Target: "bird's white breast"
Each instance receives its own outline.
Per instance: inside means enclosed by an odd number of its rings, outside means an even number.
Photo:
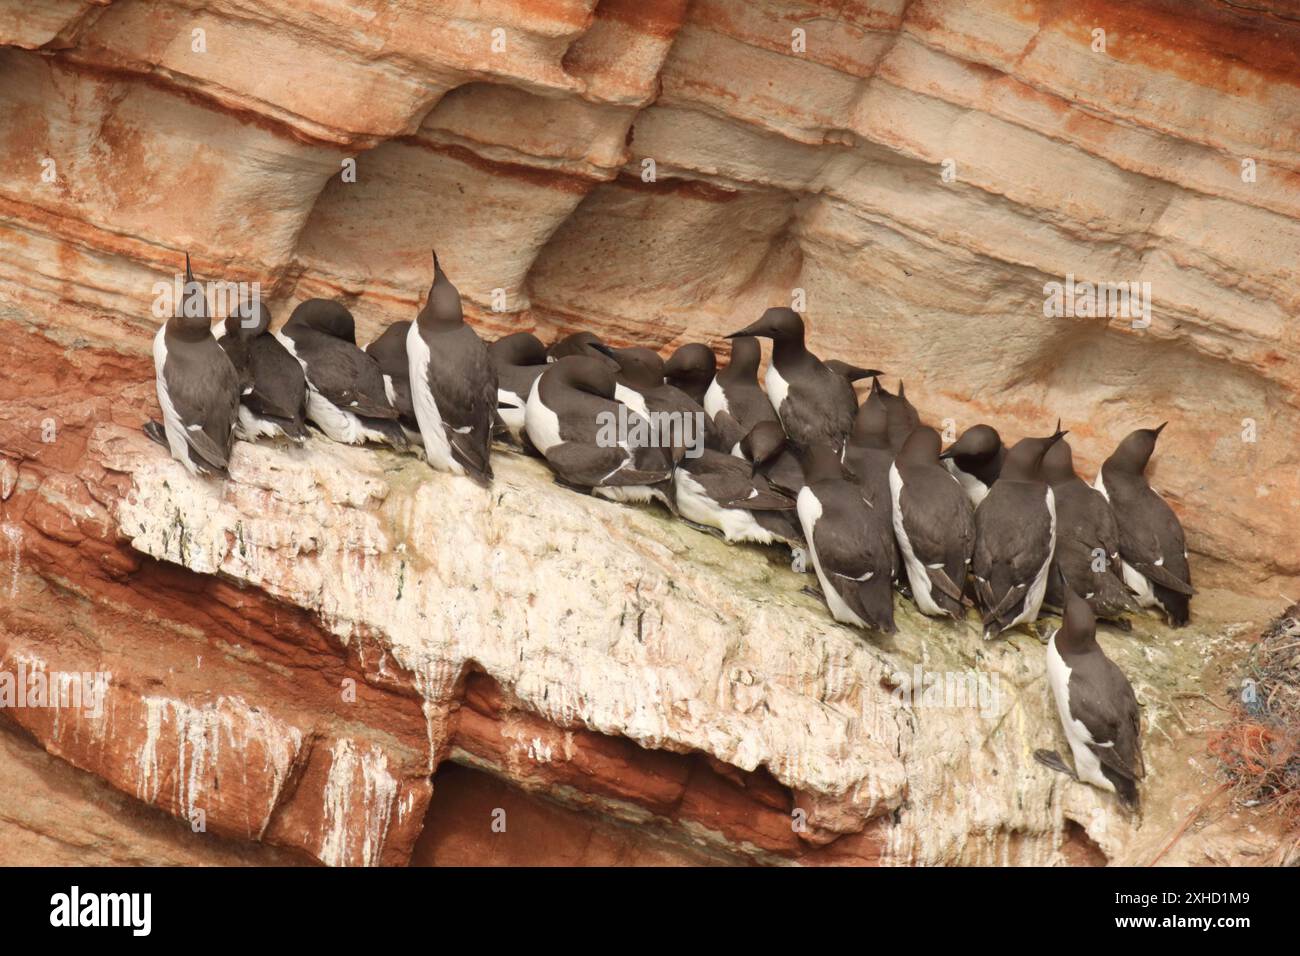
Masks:
[[[502,388],[498,388],[498,414],[502,421],[513,436],[518,439],[525,425],[526,413],[526,400],[522,398],[516,393]]]
[[[781,376],[774,361],[769,364],[764,381],[765,389],[771,403],[780,417],[781,407],[789,392],[789,386],[785,379]]]
[[[418,322],[411,322],[407,336],[408,374],[413,406],[424,444],[427,460],[432,467],[456,474],[464,474],[464,469],[452,456],[450,444],[445,432],[442,418],[430,388],[428,376],[431,353],[419,331]]]
[[[704,409],[711,419],[715,419],[719,412],[729,411],[729,405],[724,391],[716,375],[711,382],[704,396]]]
[[[951,459],[944,459],[943,464],[959,483],[973,506],[977,507],[987,494],[989,489],[987,485],[977,477],[961,470]]]
[[[644,396],[640,393],[622,384],[616,384],[615,398],[648,421],[652,420],[649,413]]]
[[[155,336],[153,350],[156,372],[156,390],[163,416],[164,430],[172,457],[180,462],[193,474],[197,474],[197,468],[191,460],[188,451],[188,441],[185,436],[185,427],[170,397],[165,378],[164,370],[167,359],[167,350],[165,338],[166,326],[165,321]]]
[[[846,603],[823,568],[814,542],[814,529],[823,512],[822,506],[810,487],[805,485],[800,491],[796,501],[797,511],[805,536],[815,572],[833,618],[840,622],[866,628],[866,624]]]
[[[549,449],[562,442],[559,419],[555,412],[543,403],[540,397],[540,383],[543,376],[538,376],[532,383],[525,409],[525,427],[530,440],[537,449],[544,454]]]
[[[1025,597],[1021,612],[1007,627],[1036,620],[1045,594],[1049,573],[1055,549],[1056,535],[1056,514],[1053,490],[1049,485],[1046,489],[1045,502],[1049,515],[1049,545],[1046,558],[1030,584]]]
[[[932,585],[924,561],[916,555],[906,531],[901,508],[901,494],[904,484],[896,464],[891,464],[889,475],[893,526],[904,561],[913,595],[919,610],[930,616],[943,616],[947,614],[934,600],[932,594]]]
[[[1057,649],[1056,642],[1059,631],[1049,641],[1046,657],[1046,667],[1049,685],[1057,704],[1058,715],[1074,758],[1075,770],[1079,779],[1113,793],[1114,787],[1101,772],[1101,762],[1090,747],[1095,741],[1085,725],[1070,714],[1069,683],[1072,671]]]

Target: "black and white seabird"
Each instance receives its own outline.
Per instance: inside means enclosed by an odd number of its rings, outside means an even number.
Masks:
[[[867,498],[874,504],[881,502],[889,504],[891,508],[890,473],[896,455],[889,444],[887,410],[878,391],[873,390],[858,410],[844,453],[844,463],[848,471],[855,477]]]
[[[285,437],[300,443],[307,437],[306,420],[307,397],[305,378],[301,365],[269,331],[272,315],[265,303],[258,302],[256,319],[237,310],[213,331],[240,376],[241,396],[235,437],[251,442],[260,437]]]
[[[900,450],[911,432],[921,424],[919,413],[906,397],[904,383],[900,380],[897,394],[890,393],[876,378],[872,386],[872,392],[877,393],[885,406],[888,418],[888,433],[891,447],[896,453]]]
[[[498,385],[497,397],[498,403],[497,413],[505,429],[516,444],[522,444],[527,400],[533,383],[548,366],[546,348],[536,336],[528,332],[519,332],[502,337],[488,346],[489,357],[497,373]]]
[[[1097,616],[1115,621],[1136,606],[1121,576],[1120,559],[1120,532],[1111,507],[1102,494],[1084,482],[1075,472],[1070,444],[1062,438],[1043,457],[1042,475],[1052,488],[1057,518],[1056,546],[1044,601],[1046,606],[1063,610],[1065,597],[1064,580],[1080,591]]]
[[[1095,617],[1089,603],[1077,595],[1066,581],[1064,623],[1049,640],[1046,668],[1062,725],[1074,759],[1073,777],[1081,781],[1117,794],[1122,806],[1134,812],[1140,807],[1138,781],[1146,776],[1141,745],[1141,712],[1131,685],[1121,669],[1105,655],[1096,639]],[[1055,752],[1037,751],[1034,757],[1055,769],[1070,772]]]
[[[460,294],[443,272],[434,251],[434,278],[425,304],[408,332],[407,343],[412,399],[429,464],[436,469],[470,477],[485,485],[493,479],[490,457],[493,426],[498,400],[498,380],[486,346],[473,329],[464,320]]]
[[[797,511],[822,592],[835,621],[891,634],[895,630],[892,594],[896,552],[887,508],[868,503],[856,483],[844,477],[838,450],[826,442],[799,450],[806,481],[797,498]]]
[[[686,452],[688,443],[698,450],[704,447],[720,449],[720,439],[704,409],[682,390],[665,382],[665,364],[659,353],[645,347],[613,348],[603,345],[592,345],[596,351],[611,358],[618,366],[616,397],[631,409],[651,421],[659,423],[660,430],[678,423],[679,434],[673,436],[678,456]]]
[[[1001,475],[975,511],[976,538],[972,564],[975,595],[984,613],[985,640],[1019,624],[1029,624],[1032,630],[1043,600],[1056,540],[1056,514],[1052,489],[1040,476],[1041,458],[1052,445],[1066,434],[1058,429],[1051,437],[1022,439],[1007,453]]]
[[[999,433],[991,425],[977,424],[965,430],[959,438],[940,456],[948,470],[958,479],[974,506],[978,506],[998,477],[1006,452]]]
[[[299,362],[304,372],[307,386],[307,417],[334,441],[347,444],[362,444],[368,441],[386,443],[402,450],[408,446],[398,421],[398,413],[386,396],[382,372],[376,360],[355,344],[355,323],[350,311],[340,303],[324,299],[310,299],[297,306],[275,337]]]
[[[673,472],[673,486],[678,513],[687,520],[721,531],[728,542],[751,542],[770,544],[777,540],[791,542],[791,530],[773,532],[780,524],[761,522],[762,513],[789,512],[795,510],[795,500],[777,491],[744,459],[719,451],[706,449],[697,457],[684,457]]]
[[[764,479],[773,491],[795,500],[803,485],[803,470],[778,421],[760,421],[738,444],[738,450],[732,457],[748,462],[755,475]],[[754,519],[778,540],[788,545],[792,552],[792,570],[802,574],[808,572],[804,538],[797,512],[781,511],[753,511]]]
[[[738,443],[761,422],[779,423],[779,419],[757,376],[762,355],[759,341],[751,336],[731,337],[731,351],[729,364],[717,372],[707,390],[702,404],[718,432],[721,444],[734,454],[739,452]]]
[[[226,477],[238,415],[240,388],[238,373],[212,333],[204,289],[194,278],[187,253],[184,291],[175,313],[158,330],[153,345],[157,394],[164,422],[149,421],[144,428],[146,435],[168,448],[173,458],[182,463],[190,473]]]
[[[789,307],[768,308],[757,322],[726,337],[755,336],[771,338],[774,342],[771,362],[764,380],[766,392],[787,434],[795,445],[805,447],[826,442],[839,454],[852,427],[858,404],[854,389],[844,376],[832,370],[805,347],[805,325],[801,317]]]
[[[1176,515],[1162,497],[1150,487],[1144,472],[1165,423],[1156,428],[1135,430],[1125,437],[1114,452],[1103,464],[1094,486],[1109,500],[1119,527],[1122,577],[1142,607],[1162,607],[1173,626],[1183,626],[1189,621],[1192,585],[1183,529]]]
[[[669,480],[674,467],[668,449],[606,440],[610,421],[619,421],[621,404],[616,397],[616,374],[612,364],[600,356],[571,355],[558,360],[534,381],[526,407],[525,434],[562,482],[614,500],[629,501],[663,500],[671,507]],[[635,414],[623,407],[624,420],[630,421]]]
[[[773,488],[791,497],[797,496],[804,483],[803,469],[790,446],[786,435],[779,422],[773,420],[759,422],[738,442],[733,455],[749,461]]]
[[[385,393],[389,401],[399,413],[399,422],[409,444],[422,447],[423,443],[415,413],[409,378],[409,361],[406,344],[412,322],[408,320],[399,320],[390,324],[381,335],[367,345],[364,350],[377,361],[383,375]]]
[[[921,425],[909,435],[889,472],[893,525],[916,604],[924,614],[934,616],[947,615],[958,621],[964,616],[963,594],[974,548],[975,531],[974,510],[958,482],[940,463],[941,438],[934,429]]]
[[[715,355],[710,347],[701,343],[689,343],[677,349],[665,364],[665,376],[668,384],[680,389],[699,405],[704,406],[705,396],[713,380],[717,370]]]

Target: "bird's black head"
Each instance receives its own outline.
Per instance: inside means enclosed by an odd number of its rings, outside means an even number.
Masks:
[[[678,348],[667,361],[664,367],[665,374],[670,383],[678,386],[700,384],[707,385],[712,379],[716,371],[716,358],[711,348],[701,343],[689,343]]]
[[[337,301],[317,298],[307,300],[296,307],[285,325],[285,331],[291,333],[296,328],[307,328],[355,344],[355,324],[353,316],[347,308]]]
[[[1128,474],[1139,475],[1143,473],[1153,453],[1158,437],[1168,423],[1166,422],[1155,428],[1137,429],[1124,438],[1105,464],[1111,468]]]
[[[942,441],[937,431],[931,427],[922,425],[913,429],[903,443],[897,457],[899,464],[914,465],[938,464]]]
[[[1096,620],[1094,611],[1087,601],[1076,592],[1070,581],[1064,581],[1064,607],[1063,624],[1055,639],[1060,652],[1081,652],[1095,644]]]
[[[172,327],[190,334],[210,334],[210,315],[205,290],[202,284],[197,281],[193,273],[188,251],[185,255],[185,277],[180,298],[175,304],[174,316],[177,322]]]
[[[822,481],[844,478],[844,469],[840,454],[832,445],[826,442],[815,442],[808,444],[792,443],[792,449],[802,468],[805,484],[809,485]]]
[[[591,346],[602,344],[602,340],[594,333],[583,330],[571,333],[553,342],[547,349],[547,361],[554,361],[572,355],[596,355],[603,360],[608,361],[604,356],[600,356]]]
[[[462,302],[458,291],[442,270],[435,250],[433,254],[434,270],[434,280],[430,287],[425,305],[419,314],[419,319],[427,323],[460,324],[463,320]]]
[[[500,365],[517,366],[526,366],[547,364],[547,350],[540,340],[531,332],[516,332],[498,339],[487,347],[492,360]]]
[[[987,424],[977,424],[967,429],[940,457],[946,459],[954,459],[976,463],[991,461],[1002,449],[1002,441],[997,430]]]
[[[226,334],[249,341],[263,334],[269,329],[272,319],[270,309],[259,299],[256,304],[240,303],[224,322]]]
[[[758,320],[740,331],[729,334],[727,338],[735,338],[743,336],[753,336],[770,338],[776,342],[804,342],[804,323],[799,314],[787,307],[774,307],[766,310]]]
[[[1008,452],[1002,468],[1001,477],[1013,481],[1032,481],[1041,480],[1040,473],[1041,462],[1046,452],[1068,432],[1060,430],[1058,422],[1058,428],[1052,435],[1041,438],[1023,438]]]
[[[770,420],[758,423],[741,440],[741,451],[753,464],[760,466],[771,462],[787,448],[788,443],[786,434],[779,422]]]
[[[664,363],[662,357],[655,351],[644,347],[614,348],[601,344],[593,344],[592,348],[615,361],[619,367],[620,377],[629,387],[641,389],[656,388],[664,384]]]
[[[543,375],[543,380],[549,376],[554,376],[571,388],[602,398],[614,400],[617,386],[616,368],[612,364],[598,356],[582,355],[567,355],[556,361]]]
[[[365,351],[376,359],[384,373],[390,375],[397,373],[404,377],[409,374],[407,370],[408,364],[406,341],[411,323],[405,319],[390,324],[381,335],[372,341],[365,347]]]
[[[1041,466],[1041,477],[1050,485],[1056,485],[1073,479],[1077,477],[1073,464],[1071,447],[1068,442],[1063,439],[1053,444],[1043,456]]]
[[[888,410],[878,390],[874,387],[856,414],[849,444],[859,448],[884,450],[890,447],[888,431]]]

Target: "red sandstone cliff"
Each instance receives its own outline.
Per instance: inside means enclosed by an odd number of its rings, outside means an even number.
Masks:
[[[34,709],[0,715],[0,846],[7,862],[694,862],[1146,862],[1214,785],[1203,742],[1246,638],[1300,579],[1297,384],[1300,380],[1300,9],[1293,4],[1131,3],[624,3],[353,5],[119,2],[3,3],[0,20],[0,140],[12,169],[0,192],[0,667],[111,673],[101,714]],[[1173,633],[1143,618],[1132,636],[1102,636],[1145,702],[1151,777],[1143,820],[1123,820],[1107,798],[1034,765],[1032,750],[1060,745],[1037,649],[1024,640],[995,643],[905,614],[898,640],[879,645],[833,625],[779,562],[751,549],[730,549],[651,513],[583,499],[554,487],[539,465],[505,458],[492,496],[393,455],[314,442],[304,451],[240,445],[228,485],[192,481],[138,432],[156,411],[149,354],[154,288],[190,249],[200,276],[262,282],[278,319],[307,295],[339,296],[358,313],[362,337],[416,309],[433,241],[485,335],[534,327],[545,337],[578,326],[666,347],[719,334],[802,289],[816,350],[902,374],[927,418],[1027,432],[1064,415],[1089,470],[1129,428],[1170,418],[1153,476],[1185,521],[1199,593],[1194,628]],[[1152,283],[1153,324],[1043,316],[1043,285],[1065,278]],[[1265,862],[1277,848],[1272,823],[1236,809],[1173,847],[1166,861]],[[1003,693],[990,709],[900,707],[893,689],[920,665],[928,672],[989,672]]]

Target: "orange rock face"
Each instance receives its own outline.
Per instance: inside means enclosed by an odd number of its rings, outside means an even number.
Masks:
[[[1016,437],[1066,421],[1081,470],[1093,471],[1127,430],[1169,419],[1151,474],[1184,521],[1204,620],[1240,622],[1300,582],[1300,60],[1300,21],[1282,0],[1244,7],[1142,0],[1065,4],[954,0],[864,3],[592,0],[416,5],[263,3],[256,19],[223,2],[35,0],[0,12],[0,291],[0,671],[108,673],[99,719],[74,709],[6,709],[3,761],[51,781],[31,742],[64,761],[59,772],[180,821],[175,839],[154,819],[120,828],[93,819],[106,861],[318,861],[333,864],[496,861],[681,862],[1071,861],[1140,858],[1158,834],[1099,833],[1094,805],[1035,777],[1044,812],[1018,817],[1001,750],[961,771],[925,731],[900,730],[865,651],[843,652],[856,681],[837,686],[838,650],[789,675],[766,644],[738,665],[721,630],[702,668],[720,684],[673,699],[693,669],[673,655],[690,619],[656,592],[663,642],[557,704],[535,689],[575,682],[557,640],[529,672],[489,653],[414,655],[412,635],[427,625],[396,598],[366,592],[340,605],[316,597],[394,572],[428,587],[461,587],[446,555],[398,552],[394,501],[420,498],[361,468],[293,503],[266,477],[294,463],[260,458],[217,499],[200,541],[137,430],[156,410],[150,353],[157,282],[170,283],[188,250],[201,277],[260,283],[278,321],[307,296],[339,297],[356,312],[362,341],[417,308],[434,245],[483,334],[591,328],[618,344],[713,344],[770,305],[794,303],[808,316],[813,350],[902,377],[927,421],[955,432],[983,420]],[[1045,316],[1049,282],[1149,283],[1150,326],[1112,315]],[[469,816],[492,803],[534,822],[500,840],[437,818],[443,804]],[[634,683],[658,666],[663,710],[648,714],[596,700],[618,678]],[[36,818],[0,813],[35,862],[53,846]],[[1215,659],[1140,661],[1184,680],[1221,677]],[[1196,795],[1185,752],[1173,747],[1163,787]],[[633,574],[590,590],[645,612]],[[527,624],[554,627],[563,610],[540,593]],[[993,789],[987,806],[958,798],[968,771]],[[455,606],[484,634],[500,622],[469,598]],[[919,805],[951,822],[941,836],[909,821]],[[1009,657],[1000,672],[1027,696],[1034,678]],[[823,714],[812,744],[786,732],[809,714]],[[51,795],[46,832],[77,815]],[[667,582],[671,560],[652,548],[639,557]],[[609,658],[622,664],[628,634],[611,627]],[[778,733],[754,716],[767,707],[789,723]],[[1158,711],[1183,691],[1152,685]],[[770,627],[797,598],[754,618]],[[1006,842],[983,856],[971,833]]]

